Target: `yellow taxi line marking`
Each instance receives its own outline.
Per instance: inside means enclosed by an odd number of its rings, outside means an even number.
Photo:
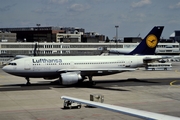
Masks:
[[[170,81],[170,86],[173,86],[173,82],[174,83],[177,81],[175,80],[171,82]]]

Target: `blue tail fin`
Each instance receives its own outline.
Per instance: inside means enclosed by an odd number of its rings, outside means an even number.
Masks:
[[[133,55],[137,54],[142,55],[154,55],[155,53],[156,47],[159,41],[160,41],[160,37],[164,28],[164,26],[155,26],[147,35],[142,41],[134,50],[127,54],[129,55]]]

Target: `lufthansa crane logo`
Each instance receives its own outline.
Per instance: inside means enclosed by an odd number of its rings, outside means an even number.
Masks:
[[[148,36],[147,35],[146,42],[147,46],[151,48],[153,48],[157,45],[157,41],[158,41],[156,36],[152,34]]]

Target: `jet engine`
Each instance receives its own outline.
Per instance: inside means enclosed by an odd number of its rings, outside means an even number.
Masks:
[[[62,84],[63,85],[71,85],[76,83],[80,80],[82,80],[82,76],[78,73],[74,72],[69,72],[65,73],[61,73],[60,81]]]

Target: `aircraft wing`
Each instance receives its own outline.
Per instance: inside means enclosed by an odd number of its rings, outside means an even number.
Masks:
[[[133,71],[137,69],[133,68],[77,68],[79,69],[73,68],[69,68],[65,69],[61,69],[57,71],[59,72],[62,72],[67,71],[65,72],[79,71],[86,72],[101,71],[116,72],[120,72]]]
[[[124,107],[112,105],[101,103],[85,100],[71,97],[65,96],[61,96],[61,99],[72,101],[79,103],[84,104],[91,106],[100,108],[105,109],[107,110],[116,112],[121,113],[128,115],[133,116],[144,119],[153,120],[179,120],[180,118],[172,116],[156,113],[144,111],[142,110],[140,110]]]
[[[145,61],[154,61],[162,59],[165,59],[172,58],[172,56],[159,56],[153,55],[155,56],[147,56],[142,59]]]
[[[109,50],[109,53],[115,54],[119,55],[117,54],[126,54],[130,53],[133,49],[129,48],[131,49],[127,49],[123,48],[121,49],[113,49]]]

